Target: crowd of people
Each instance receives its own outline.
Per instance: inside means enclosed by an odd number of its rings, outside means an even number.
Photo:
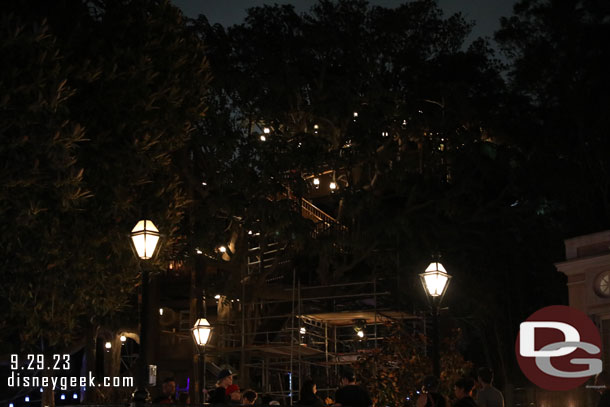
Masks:
[[[477,379],[463,377],[456,381],[453,387],[455,401],[451,405],[447,398],[439,392],[440,382],[435,376],[428,376],[423,381],[421,389],[415,403],[415,407],[504,407],[504,399],[502,393],[493,386],[493,373],[491,369],[484,367],[477,370]],[[316,382],[309,378],[302,383],[298,400],[292,404],[297,406],[330,407],[371,407],[373,402],[367,390],[356,382],[356,377],[352,371],[344,371],[340,377],[340,387],[336,390],[334,400],[328,397],[324,399],[319,397]],[[242,392],[238,385],[233,383],[234,373],[228,369],[222,369],[218,375],[215,389],[208,391],[204,390],[205,401],[213,406],[223,406],[253,405],[272,406],[282,404],[269,395],[263,395],[259,398],[258,393],[250,388]],[[163,394],[152,402],[156,404],[186,404],[189,400],[175,399],[176,385],[172,378],[168,378],[163,383],[162,388]],[[595,382],[602,395],[598,407],[610,407],[610,389],[606,389],[609,379],[605,373],[598,376]]]
[[[504,399],[502,393],[492,385],[493,377],[493,373],[491,369],[483,367],[478,370],[478,376],[476,382],[473,378],[467,377],[463,377],[456,381],[453,388],[455,399],[452,407],[504,407]],[[439,382],[437,378],[433,376],[429,376],[424,379],[422,389],[416,403],[416,407],[448,407],[449,404],[444,396],[439,393]]]
[[[302,384],[298,400],[294,404],[298,406],[306,406],[323,407],[327,406],[340,407],[370,407],[373,403],[366,389],[357,384],[353,372],[345,371],[340,378],[340,388],[336,391],[335,400],[328,398],[323,400],[318,396],[316,383],[311,379],[305,380]],[[238,385],[233,383],[234,373],[228,369],[223,369],[217,374],[216,388],[210,391],[204,390],[204,395],[206,402],[213,406],[223,406],[254,405],[259,399],[258,393],[250,388],[242,392]],[[162,385],[162,395],[153,400],[153,404],[188,404],[189,400],[176,399],[176,384],[174,378],[167,378]],[[280,405],[280,401],[274,400],[272,396],[265,394],[260,397],[259,405],[266,406]]]
[[[336,390],[334,400],[330,398],[322,399],[317,395],[317,385],[313,379],[307,379],[302,383],[299,398],[294,405],[299,406],[323,407],[327,406],[338,407],[372,407],[373,402],[367,390],[356,382],[356,378],[352,371],[344,371],[340,378],[340,387]],[[477,382],[471,378],[462,378],[457,381],[454,386],[455,401],[452,407],[504,407],[504,401],[502,393],[492,385],[493,373],[489,368],[480,368],[478,372]],[[215,389],[209,392],[207,402],[213,405],[223,406],[238,405],[251,405],[255,403],[258,397],[257,393],[250,389],[242,393],[237,385],[233,383],[233,373],[226,368],[218,374],[218,380]],[[434,376],[429,376],[424,380],[421,392],[416,402],[416,407],[449,407],[450,405],[445,397],[439,393],[439,382]],[[265,395],[261,401],[264,406],[281,404]]]

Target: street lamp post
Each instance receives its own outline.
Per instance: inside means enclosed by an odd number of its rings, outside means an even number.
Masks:
[[[149,394],[147,389],[148,377],[148,367],[147,352],[149,323],[148,319],[149,285],[149,272],[147,266],[141,267],[142,284],[142,297],[140,311],[140,339],[139,362],[138,386],[137,390],[133,393],[133,400],[136,405],[140,405],[146,402],[149,398]],[[140,220],[131,231],[131,237],[132,247],[137,257],[143,260],[149,260],[153,258],[157,251],[160,238],[160,232],[151,220]]]
[[[192,335],[198,351],[199,361],[199,366],[203,365],[203,371],[201,374],[201,379],[202,387],[197,396],[201,395],[202,399],[202,404],[205,403],[206,375],[205,347],[209,340],[211,335],[212,327],[206,318],[206,302],[205,291],[203,297],[203,318],[198,318],[191,330]]]
[[[443,297],[446,291],[451,277],[440,262],[434,261],[426,268],[424,273],[420,274],[420,279],[431,304],[433,317],[433,372],[436,377],[440,379],[439,339],[439,333],[438,320],[440,309],[440,305]]]

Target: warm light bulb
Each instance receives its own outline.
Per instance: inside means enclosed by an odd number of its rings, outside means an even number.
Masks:
[[[260,138],[260,140],[264,142],[265,140],[266,142],[266,137],[263,135],[261,135]]]
[[[159,315],[162,316],[164,311],[163,312],[163,308],[159,308]]]
[[[301,327],[300,330],[300,334],[304,335],[305,333],[306,335],[306,329],[305,327]]]
[[[270,129],[267,127],[265,127],[263,131],[264,131],[264,134],[268,134],[270,133]]]
[[[331,190],[335,190],[337,188],[337,184],[333,181],[334,182],[330,182],[329,187]]]
[[[313,181],[313,185],[318,186],[320,185],[320,179],[318,178],[314,178]]]
[[[106,342],[105,344],[105,348],[107,349],[111,349],[112,347],[112,346],[111,342]]]
[[[198,346],[205,346],[210,338],[210,334],[212,329],[208,321],[204,318],[199,318],[195,323],[191,330],[194,337],[195,341]]]
[[[121,335],[120,337],[120,341],[122,342],[126,342],[126,337],[125,335]]]
[[[441,296],[444,292],[449,280],[449,276],[446,271],[442,264],[438,262],[432,262],[421,276],[423,278],[424,286],[429,295],[433,297]]]
[[[213,297],[217,300],[221,298],[222,297],[218,294]]]
[[[364,336],[364,332],[361,330],[357,332],[357,336],[361,338],[365,337]]]
[[[220,245],[219,250],[221,253],[226,253],[227,249],[225,246],[221,246]]]
[[[140,220],[134,227],[131,232],[131,238],[137,254],[141,259],[150,259],[154,253],[160,238],[160,234],[159,231],[152,221],[148,220]]]

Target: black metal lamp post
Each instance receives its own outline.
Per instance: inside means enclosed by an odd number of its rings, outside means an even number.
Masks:
[[[148,317],[149,289],[149,269],[145,266],[141,267],[142,283],[142,302],[140,310],[140,334],[139,373],[137,376],[138,384],[137,390],[132,395],[133,401],[137,406],[146,403],[149,397],[149,393],[147,389],[148,377],[147,340],[149,325]],[[140,220],[131,231],[131,237],[132,247],[136,255],[142,260],[148,260],[153,258],[156,253],[159,246],[160,235],[159,231],[152,221],[148,220]]]
[[[212,327],[206,318],[206,302],[205,291],[203,297],[203,318],[198,318],[191,330],[194,341],[198,351],[200,371],[201,371],[201,363],[203,366],[203,372],[200,373],[202,386],[198,393],[202,398],[202,404],[205,403],[206,375],[205,347],[211,337]]]
[[[430,300],[432,308],[433,318],[433,369],[435,377],[440,378],[439,342],[439,335],[438,318],[442,299],[447,289],[451,277],[440,262],[434,261],[426,269],[424,273],[420,274],[421,281],[427,295]]]

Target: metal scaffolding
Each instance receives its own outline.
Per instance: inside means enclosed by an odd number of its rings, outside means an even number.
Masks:
[[[316,381],[321,395],[330,396],[337,384],[340,366],[354,363],[359,356],[377,347],[379,341],[384,340],[385,324],[408,320],[419,320],[414,315],[380,306],[381,299],[390,295],[389,291],[378,291],[378,280],[319,286],[303,286],[293,270],[291,287],[277,286],[279,296],[249,302],[242,300],[237,307],[239,311],[234,318],[223,322],[227,328],[221,335],[220,342],[227,346],[209,348],[209,355],[231,359],[231,354],[240,354],[240,369],[247,368],[251,385],[265,393],[281,398],[291,404],[298,400],[298,392],[304,379],[310,377]]]

